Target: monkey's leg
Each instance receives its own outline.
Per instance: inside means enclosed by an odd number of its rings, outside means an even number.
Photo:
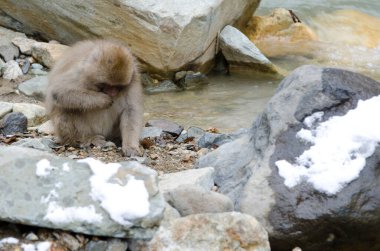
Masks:
[[[67,109],[82,110],[88,110],[101,109],[109,107],[112,105],[112,99],[107,95],[105,93],[88,90],[82,89],[60,89],[52,93],[52,99],[56,106]]]
[[[120,128],[121,132],[122,144],[122,150],[124,155],[129,157],[132,156],[142,156],[142,152],[139,147],[139,139],[141,131],[142,125],[142,116],[139,111],[135,110],[133,109],[128,109],[124,110],[121,116]]]

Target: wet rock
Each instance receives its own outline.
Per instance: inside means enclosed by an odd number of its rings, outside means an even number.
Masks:
[[[235,212],[229,213],[205,214],[192,215],[173,220],[169,226],[161,227],[160,228],[150,243],[150,250],[154,251],[163,250],[208,250],[212,251],[223,250],[239,250],[262,251],[270,251],[268,239],[268,235],[264,228],[253,217]]]
[[[19,78],[18,77],[23,75],[23,73],[17,62],[13,60],[9,60],[4,66],[2,70],[3,74],[3,76],[1,76],[5,79],[12,80]]]
[[[0,102],[0,118],[1,118],[12,111],[13,107],[13,104],[12,103],[4,102]]]
[[[184,77],[178,81],[177,80],[178,86],[179,86],[183,89],[187,89],[187,90],[201,87],[208,84],[209,82],[207,76],[199,72],[194,72],[188,71]]]
[[[4,176],[0,177],[1,189],[5,192],[0,195],[0,220],[42,227],[62,229],[78,233],[111,237],[150,238],[162,218],[165,205],[164,199],[158,190],[156,172],[135,162],[124,162],[117,164],[103,164],[93,159],[78,161],[58,157],[52,154],[33,149],[13,146],[0,146],[0,168]],[[113,190],[111,194],[107,192],[106,188]],[[116,195],[122,191],[122,195]],[[140,194],[137,198],[136,193]]]
[[[145,91],[150,94],[165,92],[174,92],[181,91],[183,90],[172,81],[170,80],[164,80],[155,85],[151,85],[151,86],[145,88]]]
[[[180,135],[184,127],[174,122],[161,119],[156,119],[158,120],[149,120],[146,124],[147,127],[154,127],[161,128],[163,131],[164,132],[168,133],[174,136],[176,136]]]
[[[220,47],[223,54],[225,58],[228,62],[230,66],[230,72],[232,67],[238,67],[238,68],[253,71],[276,74],[280,72],[275,65],[266,57],[262,54],[258,48],[241,32],[237,29],[229,25],[221,31],[219,39],[220,43]]]
[[[256,119],[250,132],[241,138],[222,146],[198,162],[215,167],[216,173],[215,182],[219,187],[219,191],[235,200],[235,204],[241,211],[257,218],[270,233],[272,250],[290,250],[296,246],[305,247],[310,251],[325,250],[338,250],[353,249],[358,250],[379,249],[380,213],[378,205],[380,190],[378,167],[380,162],[380,149],[376,148],[374,154],[366,159],[366,163],[358,178],[345,185],[340,191],[332,195],[318,190],[306,180],[291,188],[284,185],[284,178],[280,176],[278,167],[274,163],[278,160],[286,160],[291,163],[310,146],[295,135],[305,126],[304,119],[318,111],[323,111],[324,115],[318,123],[325,121],[333,116],[341,116],[357,106],[358,101],[380,95],[380,86],[378,82],[356,73],[332,68],[319,68],[312,66],[304,66],[297,69],[283,80],[261,115]],[[241,177],[239,187],[224,181],[232,176],[236,177],[238,172]],[[341,142],[336,142],[338,147]]]
[[[316,49],[311,42],[316,41],[318,38],[314,31],[305,24],[306,23],[295,22],[290,14],[289,10],[281,8],[276,9],[270,14],[266,16],[253,16],[249,22],[245,33],[246,33],[250,40],[268,57],[284,56],[294,54],[308,55],[308,50]]]
[[[18,88],[20,92],[27,96],[31,96],[36,98],[40,100],[44,100],[45,96],[46,89],[48,84],[48,80],[47,76],[41,76],[39,77],[35,77],[19,84]]]
[[[69,47],[65,45],[57,44],[53,44],[40,42],[36,42],[32,47],[32,54],[35,59],[40,63],[41,63],[46,66],[46,67],[51,68],[53,65],[63,54]]]
[[[144,62],[149,62],[146,68],[152,69],[162,74],[174,73],[183,68],[187,68],[191,66],[199,68],[208,68],[213,58],[216,43],[215,38],[220,30],[227,24],[235,24],[240,25],[245,24],[259,4],[259,0],[215,1],[208,1],[198,0],[190,2],[183,0],[173,2],[157,1],[107,1],[97,0],[93,2],[65,2],[57,0],[42,3],[38,0],[30,0],[30,8],[26,8],[22,3],[9,0],[2,0],[0,4],[1,14],[0,25],[7,25],[11,28],[21,30],[28,34],[38,34],[48,40],[54,39],[66,44],[70,44],[88,37],[106,37],[112,39],[122,38],[123,42],[130,45],[134,54]],[[43,17],[46,22],[40,22],[37,17]],[[122,30],[121,27],[130,27]]]
[[[156,127],[144,127],[142,133],[140,137],[142,139],[147,138],[151,138],[160,137],[162,135],[163,131],[163,129]]]
[[[32,46],[38,42],[32,39],[29,39],[25,37],[15,37],[12,41],[13,44],[18,47],[22,54],[28,55],[32,55]]]
[[[53,152],[51,148],[56,146],[56,145],[54,141],[50,138],[32,138],[30,139],[22,139],[12,144],[13,145],[22,147],[26,147],[35,149],[47,152]]]
[[[206,190],[210,190],[214,185],[214,168],[210,167],[206,167],[204,168],[196,169],[192,169],[179,172],[171,173],[167,173],[159,176],[159,188],[161,192],[165,193],[175,189],[182,185],[196,185],[201,187]]]
[[[46,121],[47,120],[46,113],[46,109],[43,107],[39,105],[27,103],[16,103],[14,104],[13,105],[13,112],[18,112],[22,113],[27,117],[28,121],[28,126],[34,126],[39,125]]]
[[[0,122],[0,132],[5,135],[11,135],[17,133],[22,133],[26,131],[27,129],[27,119],[25,115],[21,113],[17,112],[11,112],[13,113],[9,113],[6,115],[4,117]]]
[[[228,212],[233,211],[234,207],[232,201],[226,196],[219,193],[214,192],[205,189],[199,186],[189,185],[182,185],[170,191],[165,194],[165,200],[179,212],[181,216],[185,216],[193,214],[206,213],[215,213]]]

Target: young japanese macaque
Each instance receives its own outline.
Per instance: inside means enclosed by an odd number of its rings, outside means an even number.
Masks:
[[[46,98],[46,108],[54,126],[55,133],[60,143],[73,145],[84,144],[92,144],[98,146],[105,146],[109,140],[121,140],[122,151],[125,156],[134,156],[142,154],[139,145],[139,138],[143,125],[143,100],[142,87],[136,62],[128,48],[117,42],[101,40],[83,41],[76,44],[55,64],[49,75],[49,81]]]

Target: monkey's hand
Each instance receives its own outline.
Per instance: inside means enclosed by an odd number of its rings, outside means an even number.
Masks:
[[[112,98],[108,95],[107,94],[99,93],[100,94],[99,97],[100,97],[99,100],[99,105],[98,103],[99,108],[108,108],[112,106],[113,102]]]
[[[123,155],[127,157],[136,156],[141,156],[143,155],[143,151],[141,151],[139,147],[125,146],[123,146],[122,149]]]

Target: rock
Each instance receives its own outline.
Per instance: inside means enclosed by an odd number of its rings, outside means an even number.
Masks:
[[[174,136],[176,136],[180,135],[184,127],[174,122],[161,119],[156,119],[158,120],[149,120],[146,124],[147,127],[154,127],[161,128],[163,131],[164,132],[168,133]]]
[[[12,144],[13,145],[17,146],[26,147],[32,148],[47,152],[53,152],[52,149],[52,147],[56,146],[55,142],[50,138],[33,138],[29,139],[22,139]]]
[[[48,84],[48,80],[47,76],[41,76],[39,77],[35,77],[19,84],[18,88],[20,92],[27,96],[31,96],[36,98],[40,100],[44,100],[45,96],[46,89]]]
[[[40,105],[27,103],[17,103],[13,104],[13,112],[18,112],[22,113],[27,117],[28,121],[28,126],[34,126],[39,125],[46,121],[47,120],[46,113],[46,109]]]
[[[32,46],[38,42],[32,39],[29,39],[25,37],[15,37],[12,41],[13,44],[18,47],[22,54],[28,55],[32,55]]]
[[[29,70],[30,66],[30,63],[28,59],[19,59],[15,61],[18,62],[19,66],[20,66],[23,73],[23,74],[27,74]]]
[[[50,134],[50,135],[54,133],[54,127],[51,121],[52,120],[49,120],[45,122],[37,127],[37,129],[38,133],[45,134]]]
[[[39,239],[37,235],[35,233],[31,232],[29,233],[25,236],[25,238],[26,240],[31,241],[38,241]]]
[[[204,167],[206,168],[195,169],[191,169],[183,171],[172,173],[167,173],[159,176],[159,188],[161,192],[166,193],[177,188],[182,185],[194,185],[202,187],[206,190],[210,190],[214,185],[214,168],[210,167]]]
[[[23,75],[23,73],[17,62],[13,60],[9,60],[4,66],[2,70],[3,72],[3,76],[1,76],[5,79],[13,80],[18,78],[18,77]]]
[[[54,39],[66,44],[71,44],[77,41],[94,37],[103,37],[122,40],[125,44],[129,44],[132,49],[134,55],[140,58],[142,62],[148,62],[146,68],[168,76],[182,69],[193,67],[200,69],[210,69],[215,52],[216,38],[219,31],[227,24],[235,24],[241,26],[245,24],[259,4],[259,0],[237,0],[232,2],[228,0],[214,1],[208,1],[198,0],[190,2],[186,0],[181,0],[173,2],[149,0],[145,1],[107,1],[97,0],[89,2],[77,2],[56,0],[42,3],[38,0],[30,0],[29,8],[25,8],[24,4],[14,0],[3,0],[0,4],[1,13],[0,20],[0,25],[7,26],[13,29],[20,30],[28,34],[38,34],[48,40]],[[46,22],[40,22],[37,17],[43,17]],[[122,27],[129,27],[123,30]]]
[[[256,46],[241,32],[237,29],[229,25],[221,31],[219,39],[220,43],[220,47],[223,54],[230,66],[230,71],[232,66],[244,69],[261,72],[275,74],[279,73],[278,69],[268,58],[264,56]]]
[[[186,76],[187,72],[185,71],[179,71],[181,72],[177,72],[175,75],[175,81],[178,81],[182,79]]]
[[[205,214],[192,215],[173,220],[170,226],[160,227],[150,243],[150,250],[154,251],[163,250],[208,250],[212,251],[225,250],[239,250],[262,251],[269,251],[270,249],[267,232],[253,217],[235,212],[229,213]]]
[[[290,188],[284,184],[284,179],[275,163],[279,160],[285,160],[292,163],[306,150],[312,145],[296,136],[300,129],[308,127],[303,120],[318,111],[324,111],[323,116],[314,122],[314,127],[334,116],[341,116],[357,106],[359,100],[364,100],[380,95],[380,83],[359,74],[334,68],[319,68],[312,66],[304,66],[297,69],[281,82],[275,94],[271,99],[262,113],[255,121],[250,133],[237,140],[222,146],[202,159],[199,166],[208,165],[215,167],[216,173],[215,182],[219,187],[219,191],[233,199],[238,209],[257,218],[269,232],[272,250],[290,250],[297,246],[311,250],[340,250],[353,249],[358,250],[379,249],[380,238],[377,234],[380,230],[378,225],[380,212],[378,205],[380,191],[379,174],[376,170],[380,162],[380,151],[377,147],[372,155],[366,159],[366,165],[357,178],[346,184],[337,192],[332,194],[316,189],[312,183],[305,181]],[[228,183],[229,176],[236,177],[239,172],[241,183]],[[337,148],[343,142],[337,142]],[[367,229],[374,229],[370,233]]]
[[[231,141],[231,138],[227,135],[226,134],[214,133],[205,132],[199,139],[198,144],[199,147],[204,148],[210,148],[217,147],[221,145],[230,141]]]
[[[204,130],[201,128],[192,126],[190,127],[189,127],[187,131],[183,130],[181,134],[176,140],[176,141],[181,143],[185,141],[187,139],[192,139],[196,142],[205,134],[205,130]]]
[[[61,158],[51,154],[34,149],[12,146],[0,146],[0,165],[3,175],[0,179],[1,188],[4,192],[0,197],[0,217],[1,221],[16,222],[22,224],[50,228],[60,229],[84,234],[114,237],[151,238],[155,228],[162,218],[165,205],[164,199],[158,190],[156,172],[136,162],[125,162],[110,164],[105,164],[93,159],[88,159],[77,161],[66,158]]]
[[[32,65],[32,69],[41,70],[44,68],[41,64],[37,63],[33,63]]]
[[[31,69],[30,72],[31,75],[38,76],[47,76],[48,74],[48,72],[43,70],[37,69]]]
[[[160,137],[162,135],[163,131],[161,128],[155,127],[144,127],[142,133],[140,137],[142,139],[147,138],[151,138]]]
[[[308,51],[315,48],[311,42],[316,41],[318,38],[314,31],[304,23],[294,22],[290,13],[289,10],[281,8],[277,8],[269,16],[253,16],[249,22],[245,32],[251,41],[268,57],[285,56],[295,54],[307,55]]]
[[[180,213],[174,208],[170,205],[171,204],[166,203],[166,207],[165,209],[164,216],[163,220],[162,220],[160,225],[170,224],[170,221],[181,217]]]
[[[19,51],[17,47],[13,45],[11,41],[16,37],[26,37],[25,34],[24,34],[17,32],[1,27],[0,28],[0,57],[1,57],[7,62],[13,60],[19,56]],[[1,6],[0,9],[2,9]]]
[[[3,69],[5,65],[5,63],[0,57],[0,76],[4,75],[3,74]]]
[[[188,71],[184,77],[178,81],[178,85],[183,89],[187,89],[187,90],[201,87],[208,84],[209,82],[207,76],[199,72],[193,73],[195,72]]]
[[[78,250],[80,249],[82,245],[81,244],[78,240],[78,239],[73,236],[73,235],[63,232],[58,234],[56,234],[58,241],[62,246],[66,247],[70,250]]]
[[[17,133],[24,133],[27,129],[27,120],[26,116],[21,113],[17,112],[11,112],[13,113],[9,113],[6,115],[4,117],[0,122],[0,132],[4,135],[11,135]]]
[[[40,42],[36,42],[32,47],[32,55],[38,62],[43,64],[44,65],[49,68],[52,68],[53,65],[62,55],[69,47],[65,45],[57,44],[53,44]]]
[[[152,85],[148,87],[145,88],[145,91],[149,94],[159,93],[164,92],[174,92],[181,91],[183,90],[172,81],[170,80],[165,80],[161,82],[160,81],[158,85]]]
[[[234,207],[232,201],[226,196],[219,193],[214,192],[205,189],[199,186],[189,185],[182,185],[170,191],[165,194],[165,200],[180,213],[181,216],[185,216],[193,214],[208,213],[217,213],[228,212],[233,211]]]
[[[4,102],[0,102],[0,118],[4,117],[7,114],[11,112],[12,112],[13,106],[13,104],[12,103]]]
[[[120,240],[116,239],[112,239],[114,240],[106,241],[100,240],[94,241],[90,241],[86,246],[85,251],[126,251],[128,247],[128,243],[125,241]],[[74,250],[78,250],[76,249],[71,249]]]

